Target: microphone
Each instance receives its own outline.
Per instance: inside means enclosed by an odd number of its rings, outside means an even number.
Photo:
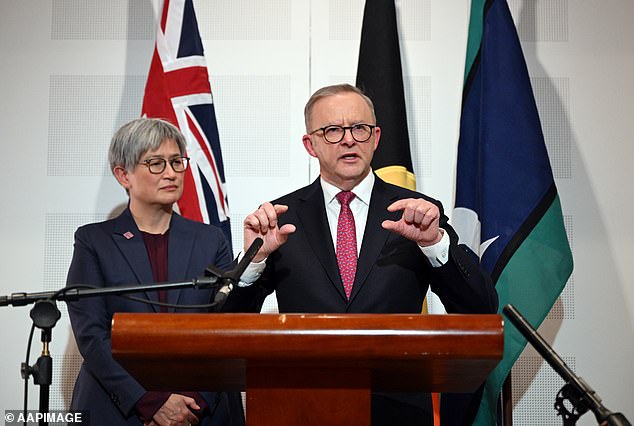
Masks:
[[[222,277],[223,285],[217,292],[214,299],[214,303],[216,307],[216,310],[220,309],[224,304],[230,292],[233,290],[234,284],[237,285],[241,276],[247,267],[251,262],[263,244],[263,239],[258,237],[253,242],[249,248],[245,252],[243,257],[234,269]]]

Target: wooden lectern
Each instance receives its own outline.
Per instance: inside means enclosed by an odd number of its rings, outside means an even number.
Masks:
[[[247,425],[370,425],[370,407],[371,391],[469,392],[476,389],[501,359],[503,351],[503,323],[500,315],[457,315],[349,314],[343,315],[293,314],[147,314],[119,313],[114,315],[112,330],[112,350],[114,358],[146,388],[153,390],[247,390]]]

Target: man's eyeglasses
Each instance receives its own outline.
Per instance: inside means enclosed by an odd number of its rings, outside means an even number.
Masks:
[[[346,130],[349,130],[354,140],[360,143],[368,141],[370,139],[373,129],[377,126],[373,125],[360,123],[352,126],[345,126],[331,125],[316,129],[308,133],[311,135],[322,130],[325,141],[331,144],[336,144],[342,141],[345,135]]]
[[[168,161],[174,172],[180,173],[184,172],[187,168],[189,163],[189,157],[178,157],[167,160],[163,158],[153,158],[145,160],[138,164],[147,166],[151,174],[160,174],[164,172],[166,168]]]

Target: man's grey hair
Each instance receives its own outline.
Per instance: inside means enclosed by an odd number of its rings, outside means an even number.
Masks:
[[[179,150],[182,156],[186,151],[186,142],[184,136],[177,127],[164,120],[153,118],[139,118],[124,124],[114,135],[111,142],[109,150],[109,159],[110,167],[113,172],[115,167],[121,167],[128,171],[132,171],[139,162],[142,156],[148,151],[158,149],[165,140],[173,140],[178,146]]]
[[[332,96],[345,93],[354,93],[362,97],[370,109],[373,119],[375,123],[367,123],[370,124],[376,124],[376,119],[373,102],[362,90],[349,84],[337,84],[328,86],[327,86],[317,90],[309,99],[306,104],[304,111],[305,124],[307,133],[314,130],[309,128],[312,111],[316,102],[326,97]]]

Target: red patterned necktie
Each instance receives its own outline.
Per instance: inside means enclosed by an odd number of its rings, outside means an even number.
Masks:
[[[346,296],[349,300],[355,277],[357,262],[357,252],[356,231],[354,219],[353,215],[350,209],[349,204],[356,195],[349,191],[343,191],[335,195],[341,206],[337,227],[336,255],[340,273]]]

